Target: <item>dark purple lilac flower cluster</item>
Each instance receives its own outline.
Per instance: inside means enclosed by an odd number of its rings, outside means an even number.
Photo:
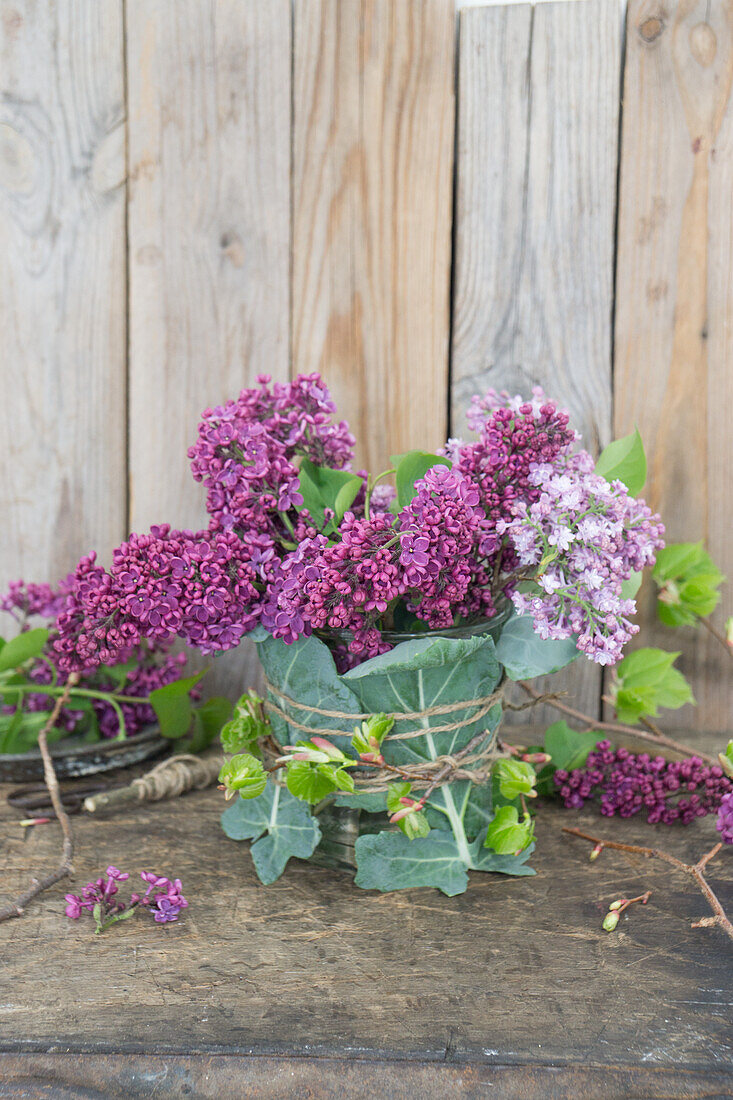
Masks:
[[[138,699],[148,697],[153,690],[180,679],[187,662],[185,654],[167,652],[171,643],[142,643],[131,656],[131,667],[124,680],[117,682],[110,680],[103,668],[91,668],[84,678],[82,686]],[[147,702],[132,703],[122,701],[118,704],[124,714],[126,737],[133,736],[157,720],[153,707]],[[117,710],[104,699],[92,699],[91,704],[96,715],[101,738],[109,739],[118,737],[120,726]],[[39,685],[50,685],[54,679],[50,660],[54,655],[52,650],[47,659],[37,660],[28,672],[28,678]],[[52,711],[55,701],[53,696],[29,692],[24,696],[23,708],[31,712]],[[70,734],[84,718],[84,712],[66,706],[61,710],[57,724]],[[58,684],[66,683],[66,673],[57,670]],[[3,713],[13,713],[15,706],[3,707]],[[192,698],[199,698],[194,688],[191,693]]]
[[[579,634],[579,648],[598,663],[614,662],[634,628],[628,619],[635,606],[621,595],[622,580],[653,559],[663,529],[643,503],[632,500],[621,485],[596,476],[589,455],[570,453],[577,436],[563,413],[537,389],[529,402],[492,391],[472,404],[468,423],[480,434],[476,442],[449,441],[443,452],[450,465],[435,464],[416,484],[412,501],[397,510],[394,487],[382,484],[370,491],[363,473],[361,489],[334,529],[334,509],[324,503],[322,519],[305,508],[298,465],[304,460],[332,471],[348,471],[354,442],[344,422],[334,423],[335,408],[318,374],[270,387],[267,376],[232,402],[204,413],[197,443],[189,450],[194,477],[206,485],[210,530],[196,533],[157,527],[148,535],[134,535],[116,551],[110,572],[100,568],[92,555],[81,561],[59,622],[55,650],[60,667],[69,670],[117,660],[146,637],[157,642],[178,636],[207,653],[230,648],[257,624],[288,643],[315,630],[350,632],[339,641],[339,665],[354,664],[389,648],[382,633],[412,615],[436,629],[492,615],[501,599],[512,598],[518,610],[531,612],[540,635],[556,638]],[[522,581],[535,581],[531,594],[518,587]]]
[[[565,806],[569,808],[580,808],[589,800],[600,800],[600,813],[606,816],[630,817],[645,811],[649,823],[673,824],[678,821],[686,825],[695,818],[717,812],[726,798],[733,811],[733,783],[718,765],[707,765],[699,758],[693,757],[679,761],[669,761],[660,756],[652,757],[645,753],[633,754],[623,747],[615,749],[604,739],[589,755],[584,767],[572,771],[556,770],[554,780]]]
[[[727,844],[733,844],[733,791],[729,791],[721,800],[718,812],[718,816],[716,824],[716,829],[720,832],[722,841]]]
[[[65,671],[84,670],[95,664],[112,664],[122,660],[145,638],[161,643],[177,636],[206,653],[232,648],[258,622],[260,594],[255,585],[257,575],[251,562],[249,546],[230,531],[191,532],[171,530],[167,524],[152,528],[149,535],[134,535],[114,552],[112,569],[108,572],[97,566],[94,553],[81,561],[76,573],[77,583],[56,623],[58,634],[53,643],[57,665]]]
[[[67,596],[73,591],[75,582],[74,575],[70,574],[60,581],[56,589],[45,583],[38,584],[20,579],[10,583],[6,592],[0,599],[0,610],[11,614],[23,629],[27,628],[28,618],[39,617],[46,620],[53,619],[63,610]]]
[[[304,502],[298,488],[299,470],[293,459],[301,455],[319,466],[341,469],[350,464],[355,441],[345,422],[331,423],[337,409],[319,375],[311,374],[289,383],[275,383],[270,390],[270,376],[258,376],[259,388],[244,389],[237,400],[204,412],[197,442],[188,452],[194,478],[204,484],[207,490],[207,509],[212,518],[212,527],[227,530],[234,529],[247,540],[257,533],[274,542],[287,536],[287,525],[282,516]]]
[[[391,648],[382,641],[377,624],[391,602],[402,596],[405,590],[405,573],[400,568],[400,540],[393,527],[394,517],[389,513],[378,513],[367,519],[347,512],[341,527],[341,540],[333,546],[325,546],[304,573],[303,593],[305,601],[303,611],[310,629],[352,630],[354,636],[348,650],[357,658],[375,655]]]
[[[86,911],[95,917],[97,934],[119,920],[130,918],[136,909],[141,908],[149,912],[157,923],[166,923],[176,921],[181,911],[188,907],[188,902],[182,893],[182,884],[179,879],[171,880],[151,872],[141,872],[141,877],[147,888],[144,894],[132,893],[128,903],[118,900],[119,884],[129,879],[129,873],[122,872],[113,865],[106,868],[106,878],[100,877],[94,882],[88,882],[79,895],[65,894],[67,917],[76,920]]]
[[[400,539],[399,563],[403,568],[404,582],[408,591],[408,608],[433,629],[453,626],[456,615],[466,619],[492,615],[495,609],[489,582],[488,563],[484,561],[479,546],[487,520],[481,501],[481,491],[476,482],[454,469],[436,464],[418,484],[416,496],[399,515]]]
[[[154,690],[180,678],[187,661],[185,654],[170,653],[171,641],[146,641],[120,653],[119,660],[130,664],[124,679],[111,679],[104,669],[93,663],[81,670],[85,675],[81,687],[102,692],[113,692],[118,696],[144,700]],[[65,609],[68,597],[75,589],[75,579],[71,574],[56,586],[13,581],[0,601],[0,609],[12,614],[23,631],[29,629],[31,617],[42,620],[42,625],[49,629],[58,615]],[[46,687],[55,681],[63,686],[68,675],[60,666],[52,640],[47,646],[44,656],[33,663],[26,673],[30,682]],[[126,737],[132,736],[156,721],[155,711],[148,702],[127,702],[123,699],[119,704],[125,720]],[[118,712],[107,700],[94,698],[90,702],[96,715],[100,736],[104,739],[113,738],[120,734]],[[49,694],[29,692],[23,695],[22,708],[30,712],[47,712],[53,709],[55,698]],[[73,732],[85,716],[83,711],[68,706],[61,709],[57,725],[68,733]],[[9,703],[2,706],[2,714],[12,714],[17,707]],[[192,689],[191,698],[199,698],[196,689]]]

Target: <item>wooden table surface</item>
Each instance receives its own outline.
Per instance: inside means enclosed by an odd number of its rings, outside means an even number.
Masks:
[[[254,874],[247,844],[228,841],[220,831],[221,794],[211,790],[104,818],[75,817],[76,875],[32,903],[23,918],[0,925],[0,1096],[146,1097],[150,1096],[371,1097],[377,1088],[387,1097],[720,1097],[733,1095],[731,1005],[733,1001],[732,944],[719,929],[691,930],[691,922],[709,911],[689,879],[659,862],[607,850],[591,864],[588,845],[559,832],[563,824],[576,824],[602,836],[662,846],[690,861],[713,845],[713,819],[669,830],[541,806],[534,878],[473,874],[467,893],[450,899],[429,888],[385,895],[356,889],[348,875],[292,861],[279,883],[263,888]],[[142,914],[95,938],[90,920],[72,922],[64,916],[63,894],[101,873],[109,862],[134,872],[147,868],[182,878],[190,905],[180,923],[160,926]],[[60,838],[55,824],[24,830],[0,793],[0,902],[57,861]],[[634,906],[612,935],[599,927],[610,900],[652,890],[647,907]],[[727,849],[709,867],[710,879],[724,903],[733,908],[733,862]]]

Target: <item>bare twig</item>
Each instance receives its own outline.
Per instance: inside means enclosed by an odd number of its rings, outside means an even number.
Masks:
[[[704,617],[700,617],[700,621],[710,634],[721,644],[728,654],[731,659],[733,659],[733,648],[729,645],[726,637],[712,624],[708,618]]]
[[[45,782],[58,820],[62,830],[63,838],[62,856],[58,869],[39,880],[34,879],[30,887],[9,905],[0,911],[0,922],[23,915],[26,905],[39,894],[73,872],[73,836],[69,819],[62,802],[60,791],[47,740],[48,733],[53,727],[73,688],[79,682],[79,674],[73,672],[69,677],[62,694],[58,697],[48,720],[38,736],[38,742],[43,761]]]
[[[692,877],[707,900],[714,914],[712,917],[705,917],[691,925],[692,928],[718,926],[733,940],[733,925],[728,918],[722,905],[704,876],[703,871],[707,863],[717,855],[722,847],[721,843],[717,844],[694,864],[687,864],[670,854],[660,850],[597,838],[572,827],[563,827],[562,831],[600,847],[623,851],[661,860]]]
[[[642,730],[637,727],[598,720],[562,702],[558,698],[552,696],[541,700],[551,707],[585,724],[588,730],[603,730],[622,734],[650,742],[660,747],[671,749],[686,756],[695,756],[710,764],[716,763],[713,757],[703,752],[669,738],[651,723],[646,722],[649,730]],[[519,686],[528,694],[539,701],[542,696],[524,681],[519,681]]]

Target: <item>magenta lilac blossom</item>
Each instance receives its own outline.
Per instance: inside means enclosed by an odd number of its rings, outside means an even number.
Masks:
[[[577,637],[578,648],[598,664],[615,664],[633,633],[634,601],[625,597],[622,582],[653,561],[664,531],[657,517],[618,482],[610,483],[595,473],[591,457],[573,449],[578,438],[567,416],[537,388],[529,401],[494,392],[473,399],[467,420],[479,437],[472,442],[449,439],[438,462],[416,481],[410,502],[380,475],[375,488],[362,470],[357,495],[349,471],[355,442],[318,374],[271,385],[267,375],[227,404],[204,411],[197,441],[189,452],[194,477],[206,486],[209,530],[194,533],[155,526],[148,535],[133,534],[115,553],[111,570],[100,568],[93,554],[80,561],[57,621],[54,658],[64,672],[122,660],[145,640],[158,646],[178,637],[207,654],[234,647],[257,625],[288,644],[316,630],[329,641],[342,669],[391,648],[384,632],[417,627],[440,629],[486,619],[512,599],[518,612],[532,615],[536,631],[544,638]],[[316,507],[311,480],[301,484],[301,463],[322,468],[334,492]],[[339,485],[350,482],[349,498],[339,507]]]
[[[554,780],[566,808],[581,808],[590,800],[598,801],[601,815],[628,817],[644,812],[650,824],[689,823],[697,817],[719,812],[718,827],[723,834],[733,822],[733,783],[718,765],[707,765],[699,758],[693,757],[680,761],[669,761],[660,756],[652,757],[645,753],[635,754],[624,748],[613,749],[609,741],[604,740],[590,753],[584,767],[572,771],[556,770]]]

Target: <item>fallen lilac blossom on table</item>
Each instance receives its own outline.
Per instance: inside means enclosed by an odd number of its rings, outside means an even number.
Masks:
[[[95,934],[99,934],[117,922],[131,918],[139,908],[146,909],[157,923],[165,923],[177,921],[181,911],[188,907],[188,902],[182,893],[181,879],[170,880],[153,872],[142,871],[140,876],[148,888],[144,894],[132,893],[128,903],[118,899],[119,883],[128,880],[130,876],[111,865],[106,870],[106,878],[100,877],[94,882],[88,882],[79,895],[65,894],[67,916],[75,921],[87,910],[95,919]]]

